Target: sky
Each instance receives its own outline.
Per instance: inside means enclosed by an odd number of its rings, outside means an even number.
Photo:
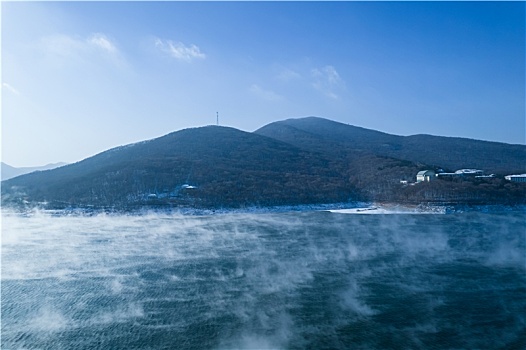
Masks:
[[[283,119],[315,116],[398,135],[426,134],[461,137],[509,143],[525,144],[525,2],[1,2],[1,109],[2,161],[16,167],[37,166],[58,162],[75,162],[117,146],[154,138],[180,129],[215,124],[219,112],[219,124],[251,132],[269,123]]]

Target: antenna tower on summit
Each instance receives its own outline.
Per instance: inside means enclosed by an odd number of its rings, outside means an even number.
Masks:
[[[219,115],[217,111],[216,113],[216,123],[217,127],[219,124]]]

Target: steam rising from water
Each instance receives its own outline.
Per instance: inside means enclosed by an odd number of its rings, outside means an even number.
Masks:
[[[2,348],[133,349],[176,348],[180,349],[223,348],[261,349],[292,348],[483,348],[526,344],[525,329],[526,255],[523,213],[438,215],[352,215],[324,212],[279,214],[195,216],[148,214],[140,216],[99,215],[93,216],[57,216],[36,212],[25,216],[3,212],[2,233]]]

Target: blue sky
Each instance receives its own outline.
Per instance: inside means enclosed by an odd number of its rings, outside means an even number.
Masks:
[[[74,162],[116,146],[156,137],[184,128],[215,124],[217,111],[222,124],[250,132],[273,121],[314,115],[350,124],[400,135],[427,134],[464,137],[511,143],[525,143],[525,2],[331,2],[54,2],[2,2],[2,161],[14,166],[33,166],[62,161]]]

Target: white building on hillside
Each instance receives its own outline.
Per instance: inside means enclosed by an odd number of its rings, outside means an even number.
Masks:
[[[512,182],[526,182],[526,174],[521,174],[519,175],[509,175],[505,176],[505,179]]]
[[[434,179],[435,177],[435,172],[432,170],[424,170],[417,173],[416,180],[418,182],[424,182],[424,181],[428,182]]]
[[[454,172],[458,175],[469,176],[480,176],[484,174],[483,170],[475,169],[461,169]]]

